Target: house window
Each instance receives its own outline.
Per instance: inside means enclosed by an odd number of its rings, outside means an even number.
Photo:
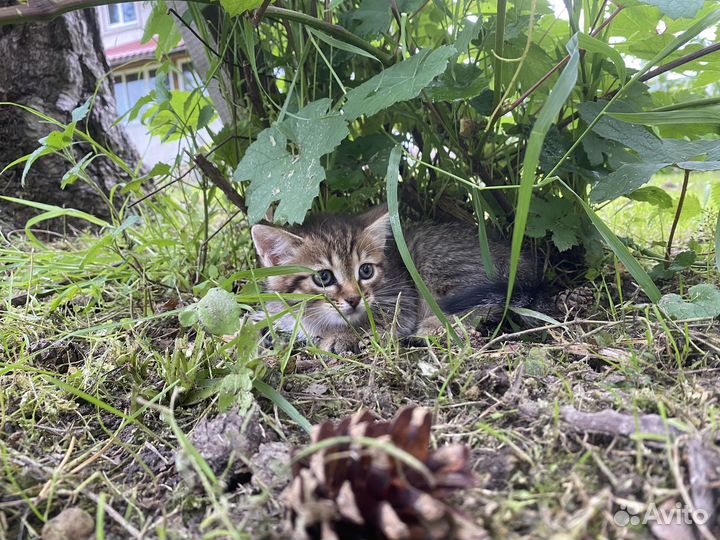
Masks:
[[[154,88],[156,71],[155,69],[146,69],[141,71],[117,74],[114,78],[114,91],[118,116],[120,117],[127,113],[135,104],[138,100],[146,95]],[[138,116],[138,118],[142,117],[142,111]]]
[[[138,21],[138,16],[136,4],[131,2],[122,3],[107,5],[109,26],[117,26],[130,24]]]

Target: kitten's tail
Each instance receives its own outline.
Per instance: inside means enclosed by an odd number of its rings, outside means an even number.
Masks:
[[[507,283],[485,283],[466,288],[439,300],[439,304],[445,313],[452,314],[463,314],[476,309],[486,309],[491,311],[504,308],[507,294]],[[527,285],[517,284],[513,290],[511,305],[515,307],[531,307],[538,295],[539,285]]]

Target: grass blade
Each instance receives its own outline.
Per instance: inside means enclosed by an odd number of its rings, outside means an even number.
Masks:
[[[389,156],[386,180],[387,203],[392,232],[400,255],[418,290],[433,312],[445,326],[449,334],[458,346],[462,346],[462,341],[453,328],[417,270],[404,237],[399,216],[398,188],[400,159],[402,152],[400,146],[395,146]]]
[[[570,193],[574,195],[585,211],[591,221],[603,238],[613,251],[620,261],[627,269],[644,291],[653,303],[657,303],[661,297],[661,293],[653,281],[634,256],[633,256],[625,245],[612,231],[585,201],[565,184],[560,180]]]
[[[280,409],[284,412],[304,430],[309,434],[311,431],[312,427],[309,421],[290,403],[276,390],[264,382],[256,378],[253,382],[253,387],[262,395],[271,401]]]
[[[509,306],[513,288],[515,283],[528,217],[533,190],[535,186],[536,171],[538,167],[541,152],[545,138],[560,110],[574,89],[578,74],[579,59],[578,38],[575,34],[566,45],[571,57],[552,90],[536,121],[529,138],[520,181],[511,249],[511,260],[506,301],[506,306]]]
[[[720,272],[720,216],[719,214],[716,226],[715,235],[715,263],[716,267]]]

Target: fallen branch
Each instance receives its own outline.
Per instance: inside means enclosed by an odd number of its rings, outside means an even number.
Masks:
[[[613,435],[631,436],[636,434],[641,435],[650,435],[664,437],[668,436],[675,437],[684,433],[680,430],[667,422],[662,416],[655,414],[648,414],[637,416],[621,413],[608,409],[595,413],[587,413],[581,412],[571,406],[566,406],[561,409],[561,418],[573,427],[581,431],[588,432],[603,433]]]

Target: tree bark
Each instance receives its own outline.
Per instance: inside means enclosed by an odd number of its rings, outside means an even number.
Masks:
[[[112,127],[117,117],[114,97],[111,90],[111,78],[106,77],[109,67],[104,55],[95,9],[87,9],[66,14],[50,22],[0,27],[0,101],[22,104],[37,110],[63,123],[71,122],[71,112],[97,92],[94,107],[88,116],[80,123],[96,141],[115,152],[132,168],[137,161],[137,155],[124,130],[120,126]],[[33,165],[25,179],[25,186],[21,186],[22,164],[0,174],[0,194],[59,206],[79,209],[100,217],[109,217],[109,208],[93,188],[80,180],[61,191],[59,182],[71,165],[59,156],[42,156]],[[31,114],[13,106],[0,106],[0,170],[15,159],[30,153],[39,146],[38,140],[55,129]],[[85,171],[106,194],[115,184],[129,180],[128,176],[108,159],[100,156]],[[38,213],[35,209],[0,200],[0,230],[23,227],[28,218]],[[78,160],[90,150],[85,144],[74,146],[72,150]],[[43,222],[56,230],[66,224],[59,220]],[[15,4],[15,0],[0,0],[0,7]]]

